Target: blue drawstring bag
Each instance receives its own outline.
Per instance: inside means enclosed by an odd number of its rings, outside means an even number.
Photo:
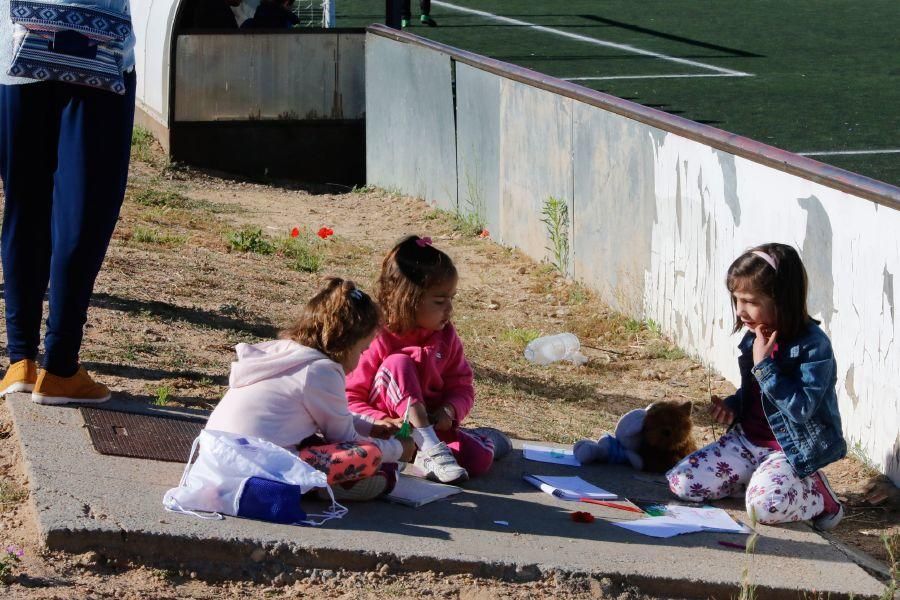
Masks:
[[[303,491],[301,486],[271,480],[258,477],[250,477],[245,481],[239,496],[238,517],[261,520],[284,524],[299,523],[306,520],[306,513],[302,510],[300,502]]]

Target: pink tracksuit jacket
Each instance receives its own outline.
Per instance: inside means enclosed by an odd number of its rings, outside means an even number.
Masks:
[[[461,340],[452,324],[447,324],[441,331],[434,331],[418,328],[402,335],[397,335],[383,329],[363,354],[357,368],[347,376],[347,395],[350,411],[374,419],[383,419],[388,415],[370,398],[375,377],[381,365],[388,356],[399,353],[409,356],[415,363],[426,407],[429,412],[446,403],[452,405],[455,410],[457,423],[462,422],[472,409],[474,402],[473,373],[465,357]]]

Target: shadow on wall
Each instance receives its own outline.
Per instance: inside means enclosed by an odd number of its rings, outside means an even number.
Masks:
[[[884,472],[896,485],[900,486],[900,433],[898,433],[891,450],[885,455],[883,463],[885,468]]]

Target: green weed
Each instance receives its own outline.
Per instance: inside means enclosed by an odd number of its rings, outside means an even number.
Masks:
[[[172,389],[169,385],[163,385],[157,387],[155,391],[155,397],[153,403],[158,406],[166,406],[171,397]]]
[[[745,554],[747,558],[747,563],[742,571],[739,594],[736,600],[756,600],[756,585],[751,583],[751,569],[756,546],[758,539],[758,534],[755,530],[757,524],[757,520],[755,512],[751,515],[751,527],[754,531],[749,537],[746,545]]]
[[[523,348],[529,343],[540,336],[540,332],[534,329],[512,328],[503,332],[502,332],[500,336],[502,340],[515,343],[522,346]]]
[[[184,209],[194,207],[194,202],[185,196],[177,192],[173,191],[160,190],[153,188],[145,188],[136,193],[133,198],[135,202],[143,206],[150,207],[162,207]]]
[[[10,583],[13,577],[13,573],[16,565],[20,562],[20,558],[24,555],[24,550],[14,545],[9,545],[0,554],[0,583]]]
[[[623,325],[626,332],[632,334],[636,334],[640,332],[644,327],[644,322],[629,317],[624,320]]]
[[[860,462],[864,466],[866,471],[865,475],[870,477],[878,475],[880,472],[876,464],[862,446],[861,441],[857,440],[849,449],[849,453]]]
[[[435,208],[424,215],[425,220],[446,223],[452,227],[454,231],[466,237],[473,237],[479,235],[484,229],[484,218],[476,212],[458,211],[450,211],[438,208]]]
[[[5,480],[0,482],[0,507],[16,504],[24,500],[27,496],[27,492],[23,489],[11,481]]]
[[[566,275],[568,268],[569,244],[569,221],[568,208],[566,200],[550,196],[544,203],[541,214],[545,217],[540,221],[545,224],[551,245],[546,248],[551,253],[551,261],[560,274]]]
[[[154,569],[150,569],[150,573],[157,578],[162,581],[166,581],[170,582],[175,580],[178,576],[178,572],[176,570],[172,569],[152,568]]]
[[[645,324],[647,330],[658,336],[660,336],[662,332],[660,324],[656,322],[652,319],[646,319]]]
[[[675,346],[663,343],[658,343],[651,346],[648,357],[652,359],[677,360],[687,357],[683,350]]]
[[[127,342],[121,356],[125,361],[133,363],[137,362],[139,355],[153,355],[155,351],[155,348],[153,344],[142,342]]]
[[[167,246],[174,246],[183,244],[187,239],[182,236],[165,234],[155,229],[138,226],[133,229],[132,238],[135,242]]]
[[[147,130],[139,126],[135,126],[132,131],[131,148],[131,153],[134,158],[143,162],[152,163],[153,161],[152,147],[155,142],[153,135]]]
[[[231,250],[248,253],[255,253],[265,255],[270,255],[274,253],[276,248],[274,244],[263,234],[261,228],[248,227],[237,231],[232,231],[227,234],[227,241]]]
[[[456,228],[462,235],[476,236],[480,234],[485,230],[486,220],[486,206],[481,192],[476,182],[473,182],[466,172],[466,180],[467,192],[464,210],[457,209],[455,216]]]
[[[880,597],[880,600],[893,600],[900,589],[900,585],[898,585],[898,575],[900,575],[900,533],[884,534],[881,537],[886,549],[888,557],[888,564],[890,571],[890,579]]]
[[[591,293],[581,284],[575,284],[569,291],[568,304],[573,305],[581,305],[588,301],[591,297]]]
[[[352,193],[357,193],[364,194],[373,192],[379,189],[373,185],[367,184],[360,186],[354,186],[351,190]]]
[[[298,271],[313,273],[318,272],[323,262],[322,241],[308,231],[303,231],[295,237],[288,237],[280,238],[275,241],[275,252],[289,259],[291,268]]]
[[[653,352],[653,358],[661,358],[665,360],[680,360],[686,356],[687,356],[682,349],[677,346],[664,346],[659,348]]]

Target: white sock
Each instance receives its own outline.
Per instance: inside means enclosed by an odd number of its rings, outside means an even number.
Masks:
[[[424,428],[414,428],[412,432],[412,437],[417,446],[421,450],[426,451],[440,443],[440,441],[437,436],[432,425]]]

